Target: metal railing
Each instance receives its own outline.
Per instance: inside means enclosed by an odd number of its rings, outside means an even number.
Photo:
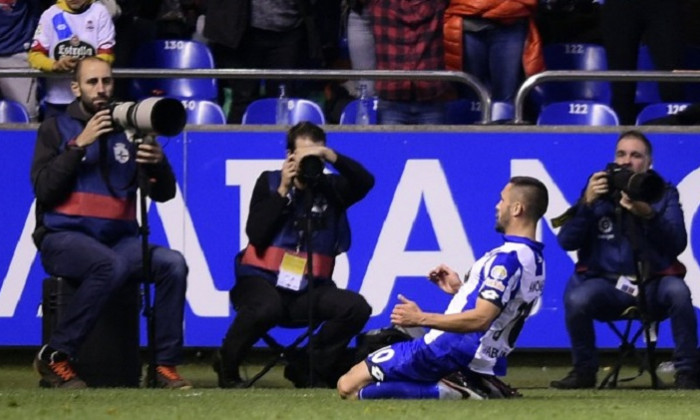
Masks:
[[[489,90],[472,75],[466,73],[453,71],[359,70],[284,70],[250,69],[163,69],[151,68],[147,69],[125,68],[114,68],[113,76],[119,78],[205,78],[228,79],[270,79],[293,80],[410,80],[455,82],[467,85],[475,91],[481,104],[481,123],[491,123],[491,99]],[[31,69],[0,69],[0,77],[66,77],[65,74],[47,73]]]
[[[677,71],[565,71],[546,71],[529,77],[520,87],[516,95],[514,106],[515,108],[514,123],[519,124],[525,123],[523,116],[523,112],[524,102],[527,96],[535,86],[545,82],[580,81],[623,81],[628,82],[645,81],[668,82],[700,82],[700,71],[681,70]]]

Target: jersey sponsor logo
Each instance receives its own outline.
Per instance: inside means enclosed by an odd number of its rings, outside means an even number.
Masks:
[[[128,163],[129,159],[129,152],[124,143],[116,143],[113,150],[114,152],[114,156],[116,161],[122,164]]]
[[[502,282],[491,279],[484,281],[484,285],[488,287],[493,288],[500,291],[505,291],[505,286]]]
[[[69,57],[82,58],[96,55],[94,47],[87,43],[82,41],[78,37],[74,36],[69,39],[70,40],[63,41],[57,44],[54,50],[54,56],[57,60],[63,57]]]
[[[67,27],[68,26],[64,24],[60,24],[56,26],[56,29],[60,31],[65,30]]]
[[[491,268],[489,276],[493,279],[500,280],[504,280],[508,277],[508,272],[504,265],[496,265]]]
[[[94,22],[92,20],[88,20],[86,23],[86,30],[89,31],[93,31],[95,28]]]
[[[486,300],[493,301],[497,301],[499,297],[499,294],[494,290],[482,290],[480,293],[480,297]]]

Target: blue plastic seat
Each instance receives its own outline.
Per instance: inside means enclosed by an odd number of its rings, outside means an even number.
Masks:
[[[479,123],[481,120],[481,102],[476,99],[459,99],[457,100],[449,101],[446,105],[446,112],[445,123],[449,125],[466,125]]]
[[[543,107],[539,114],[537,125],[583,125],[592,126],[619,125],[619,120],[616,114],[611,107],[606,104],[589,101],[571,101],[567,102],[559,102],[550,104]]]
[[[187,114],[187,123],[196,125],[219,124],[226,124],[227,120],[226,116],[221,106],[214,102],[207,100],[182,100],[182,102]]]
[[[669,102],[667,103],[660,103],[650,104],[644,107],[637,117],[636,122],[637,125],[641,125],[650,120],[665,117],[670,115],[674,115],[687,108],[690,103],[684,102]]]
[[[476,124],[480,123],[482,119],[481,102],[475,99],[459,99],[447,103],[446,120],[446,124],[453,125],[461,125]],[[493,102],[491,120],[495,122],[497,121],[512,120],[514,116],[514,106],[506,102]]]
[[[356,118],[359,99],[350,102],[344,107],[340,117],[339,125],[353,125],[357,124]],[[369,124],[373,125],[377,124],[377,118],[378,98],[373,98],[368,101],[371,104],[368,107]]]
[[[157,40],[144,43],[139,46],[132,57],[132,66],[136,68],[185,69],[214,69],[213,57],[208,47],[204,44],[196,41],[176,40]],[[183,99],[195,98],[200,99],[215,99],[218,95],[216,78],[164,78],[160,79],[154,78],[147,79],[132,79],[130,95],[135,99],[140,99],[151,96],[165,96]]]
[[[638,103],[644,104],[653,103],[657,103],[661,102],[658,86],[658,82],[636,82],[635,102]],[[656,70],[651,58],[648,47],[645,45],[640,45],[637,64],[637,70],[644,71],[651,71]]]
[[[249,104],[242,118],[242,124],[276,124],[276,120],[277,98],[264,98],[256,100]],[[288,101],[289,119],[288,124],[295,124],[302,121],[308,121],[317,124],[325,124],[325,118],[322,110],[317,104],[310,100],[291,98]]]
[[[10,100],[0,100],[0,123],[27,123],[30,121],[30,117],[24,105],[18,102]]]
[[[514,105],[508,102],[503,102],[497,101],[492,103],[492,111],[491,118],[493,122],[504,121],[510,121],[514,119]]]
[[[561,43],[545,46],[543,52],[547,70],[568,70],[603,71],[608,69],[605,49],[601,45],[576,43]],[[574,81],[566,82],[545,83],[535,88],[535,100],[542,104],[565,101],[578,100],[586,100],[609,104],[611,96],[609,82],[601,81]]]

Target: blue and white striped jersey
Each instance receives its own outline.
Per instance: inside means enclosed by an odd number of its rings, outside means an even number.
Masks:
[[[542,294],[544,283],[545,266],[542,252],[543,244],[521,237],[504,235],[505,243],[487,253],[475,263],[467,276],[465,282],[451,300],[445,314],[459,313],[475,308],[477,298],[485,299],[501,308],[501,312],[492,323],[487,332],[475,332],[467,334],[480,336],[478,348],[470,350],[462,349],[456,353],[473,353],[473,358],[468,363],[468,369],[479,373],[503,375],[505,370],[505,358],[513,349],[517,338],[529,313]],[[423,338],[428,345],[442,335],[446,334],[440,341],[446,339],[453,342],[454,346],[466,345],[466,341],[458,339],[461,334],[447,334],[440,330],[433,329]]]

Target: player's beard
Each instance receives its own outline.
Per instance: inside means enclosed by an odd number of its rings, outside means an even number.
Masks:
[[[499,233],[505,233],[507,227],[509,223],[510,219],[507,213],[504,213],[501,217],[497,217],[496,223],[495,226],[495,230]]]

